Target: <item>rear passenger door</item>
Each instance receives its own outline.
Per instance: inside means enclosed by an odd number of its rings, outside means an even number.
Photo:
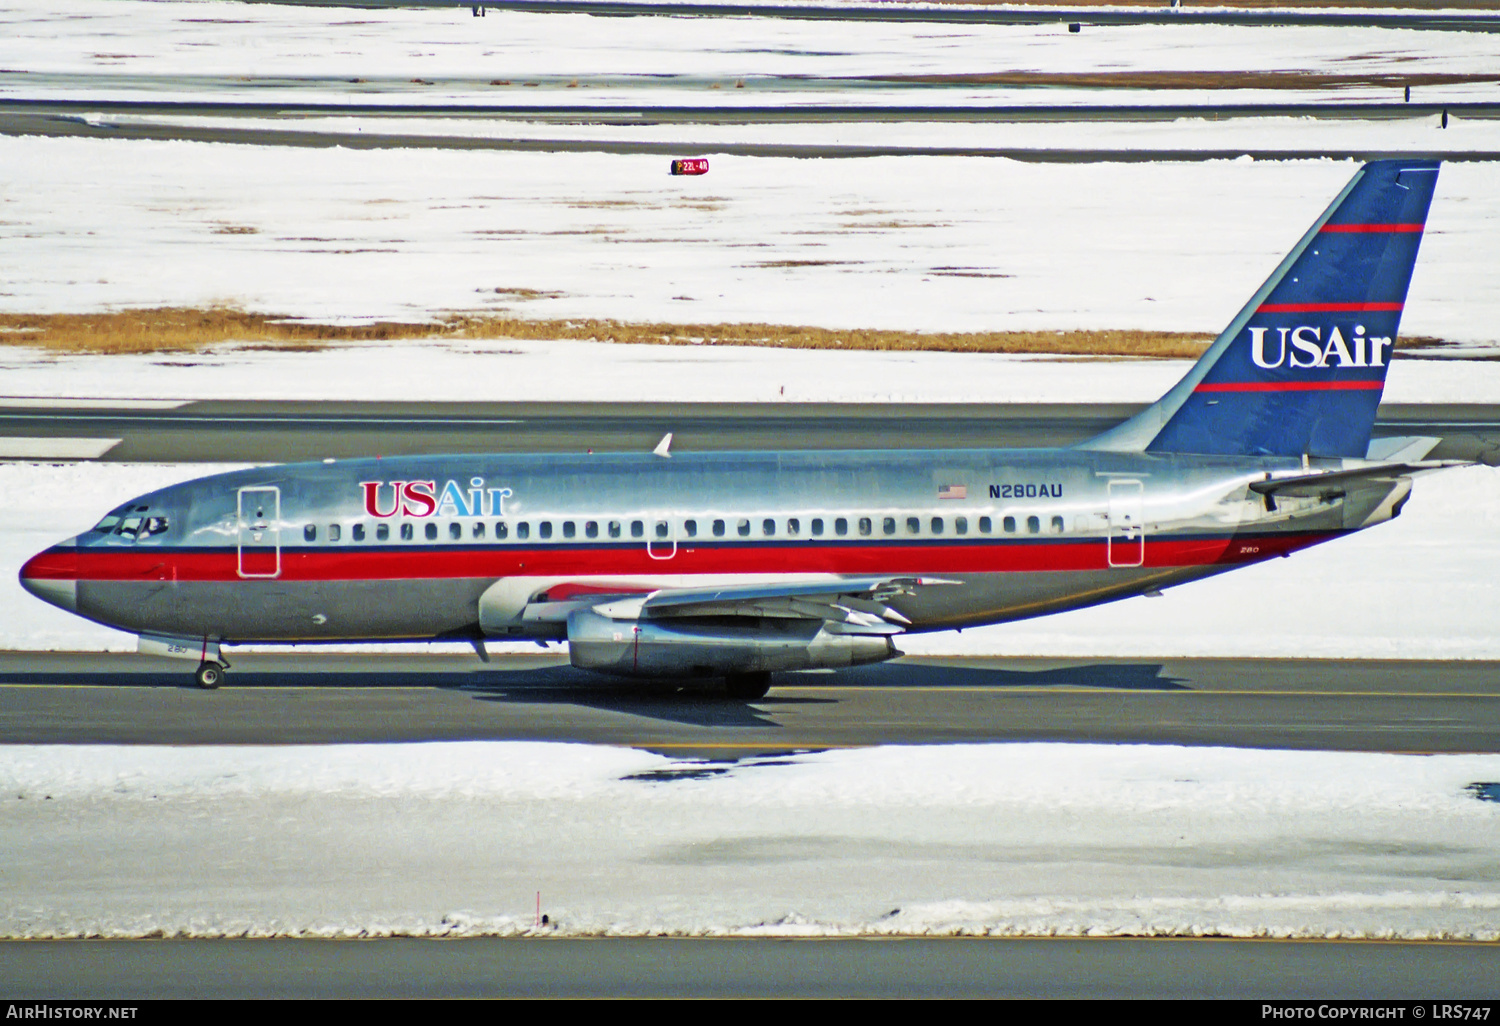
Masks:
[[[1144,563],[1145,530],[1144,517],[1143,484],[1140,480],[1122,479],[1111,479],[1108,484],[1108,518],[1109,526],[1107,548],[1109,567],[1138,567]]]
[[[664,561],[676,557],[678,540],[678,518],[667,516],[654,516],[645,522],[647,534],[646,543],[647,553],[653,560]]]

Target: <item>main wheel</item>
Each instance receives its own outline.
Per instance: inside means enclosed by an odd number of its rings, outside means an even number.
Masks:
[[[195,681],[200,688],[207,689],[216,689],[222,682],[224,674],[224,668],[220,663],[212,661],[206,661],[199,666],[195,673]]]
[[[771,682],[771,675],[768,671],[739,674],[729,674],[726,679],[726,688],[728,696],[735,699],[750,700],[762,698],[768,693]]]

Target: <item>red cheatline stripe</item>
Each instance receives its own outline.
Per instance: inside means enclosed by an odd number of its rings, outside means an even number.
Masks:
[[[1383,388],[1383,381],[1335,381],[1313,382],[1304,381],[1288,382],[1225,382],[1200,384],[1193,391],[1198,392],[1276,392],[1309,391],[1375,390]]]
[[[1264,304],[1258,308],[1257,313],[1304,313],[1327,312],[1399,312],[1403,310],[1404,303],[1299,303]]]
[[[1320,231],[1331,233],[1418,233],[1424,230],[1424,224],[1418,223],[1395,223],[1391,224],[1325,224]]]
[[[414,544],[408,549],[363,550],[353,545],[331,548],[282,547],[280,581],[335,582],[385,580],[469,580],[516,576],[578,578],[625,577],[644,582],[663,575],[780,574],[943,574],[1099,570],[1107,565],[1105,539],[1097,537],[1033,541],[957,541],[941,544],[775,544],[690,548],[681,543],[673,559],[650,559],[644,545],[527,549],[512,545],[480,549]],[[24,579],[134,582],[160,589],[162,582],[240,581],[237,549],[177,551],[153,546],[150,552],[109,548],[40,554],[22,568]],[[1335,537],[1333,531],[1253,537],[1157,537],[1146,540],[1145,567],[1201,566],[1250,562],[1299,549]],[[242,582],[252,589],[276,582],[251,578]]]

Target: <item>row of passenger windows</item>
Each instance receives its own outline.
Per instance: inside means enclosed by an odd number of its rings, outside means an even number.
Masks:
[[[806,534],[811,537],[834,536],[913,536],[923,534],[924,517],[889,517],[811,518],[806,521]],[[707,536],[716,537],[796,537],[804,534],[804,520],[794,517],[703,521]],[[564,521],[555,527],[562,539],[583,538],[622,539],[628,526],[620,521]],[[971,523],[965,515],[948,518],[936,516],[926,519],[926,532],[931,535],[951,534],[970,535]],[[493,525],[494,540],[530,540],[533,534],[531,521],[496,521]],[[421,526],[425,540],[463,541],[466,536],[463,522],[449,521],[444,529],[430,520]],[[1043,518],[1034,515],[1023,518],[1008,516],[1001,518],[1001,531],[1006,534],[1043,534]],[[306,524],[302,532],[305,542],[340,542],[343,537],[342,525]],[[669,521],[653,521],[649,540],[668,541],[671,536]],[[681,521],[682,539],[700,538],[700,522],[694,518]],[[351,541],[362,542],[372,537],[365,524],[356,522],[348,527]],[[486,521],[472,521],[468,534],[471,540],[486,540],[489,528]],[[635,520],[628,522],[629,539],[647,539],[647,522]],[[416,539],[417,524],[404,520],[397,525],[399,539],[409,541]],[[554,522],[543,520],[534,524],[537,539],[554,539]],[[973,525],[976,533],[986,535],[995,533],[991,516],[979,516]],[[381,522],[373,526],[373,541],[391,540],[392,524]],[[1048,534],[1064,533],[1064,518],[1053,515],[1047,523]]]

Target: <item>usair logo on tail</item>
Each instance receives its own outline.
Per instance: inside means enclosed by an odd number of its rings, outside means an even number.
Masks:
[[[1259,368],[1274,369],[1285,366],[1296,368],[1357,367],[1383,367],[1387,350],[1392,346],[1392,338],[1365,336],[1365,326],[1357,324],[1347,341],[1337,325],[1332,327],[1325,343],[1322,337],[1322,327],[1309,325],[1277,328],[1274,341],[1268,341],[1269,327],[1250,327],[1252,360]],[[1273,349],[1274,357],[1267,353],[1268,347]]]

